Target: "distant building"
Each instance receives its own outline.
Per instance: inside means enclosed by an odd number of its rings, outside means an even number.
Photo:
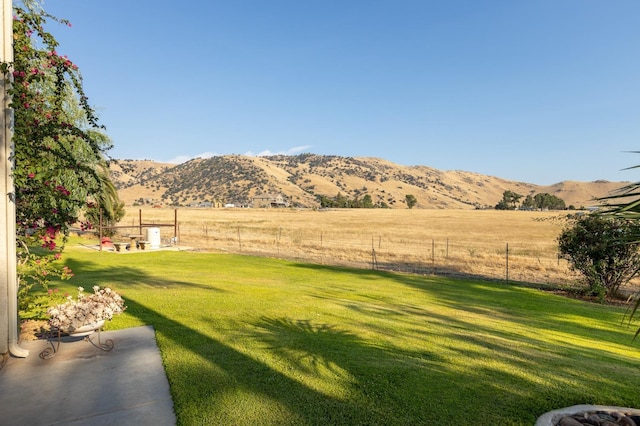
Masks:
[[[209,208],[214,207],[214,204],[211,202],[193,202],[189,204],[189,207],[200,208]]]
[[[253,207],[260,208],[264,208],[271,207],[275,208],[284,207],[289,207],[289,202],[280,194],[275,195],[273,194],[262,194],[252,198],[252,203]]]

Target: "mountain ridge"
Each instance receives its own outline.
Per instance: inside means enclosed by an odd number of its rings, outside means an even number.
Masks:
[[[374,204],[394,208],[406,208],[406,195],[414,195],[417,201],[416,208],[462,209],[493,208],[502,198],[503,192],[509,190],[525,196],[541,193],[548,193],[563,199],[567,205],[579,208],[597,204],[594,199],[608,195],[629,182],[612,182],[601,180],[591,182],[565,181],[546,186],[509,180],[503,178],[458,170],[445,171],[422,165],[404,166],[377,157],[346,157],[330,155],[300,154],[263,156],[225,155],[203,159],[198,158],[179,164],[162,163],[149,160],[112,160],[110,167],[112,179],[125,205],[200,205],[205,202],[217,206],[232,204],[239,206],[250,205],[253,197],[266,194],[282,194],[291,206],[307,208],[320,207],[319,197],[335,198],[339,194],[350,199],[361,199],[368,195]]]

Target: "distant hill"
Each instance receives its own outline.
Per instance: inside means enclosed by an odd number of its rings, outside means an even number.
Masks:
[[[417,208],[445,209],[450,208],[460,209],[491,208],[500,201],[506,189],[523,195],[549,193],[578,208],[594,205],[595,198],[604,196],[623,186],[625,182],[596,181],[592,182],[563,181],[547,187],[464,171],[444,171],[424,166],[403,166],[378,158],[345,157],[309,154],[292,156],[279,155],[262,157],[231,155],[218,156],[206,159],[195,159],[178,165],[142,160],[115,160],[111,166],[111,174],[120,196],[126,205],[177,205],[186,206],[201,203],[248,205],[254,196],[266,194],[282,194],[293,207],[319,207],[319,196],[334,197],[340,194],[350,199],[370,196],[374,204],[385,205],[391,208],[406,208],[405,197],[409,194],[417,198]]]

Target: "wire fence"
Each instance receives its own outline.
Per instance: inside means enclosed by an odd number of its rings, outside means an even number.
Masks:
[[[300,232],[282,227],[270,230],[254,229],[238,226],[234,229],[218,229],[206,226],[180,226],[179,232],[179,243],[206,250],[286,259],[319,264],[427,275],[439,275],[455,277],[474,277],[483,279],[528,282],[566,287],[579,286],[579,276],[570,270],[568,262],[557,255],[548,255],[554,252],[552,245],[510,242],[494,245],[471,240],[429,239],[413,240],[375,232],[368,236],[354,236],[343,233],[339,230],[317,230]]]
[[[557,243],[553,236],[542,238],[537,234],[527,240],[531,232],[544,232],[543,228],[528,229],[519,234],[525,241],[498,241],[500,236],[487,234],[485,228],[480,232],[457,232],[453,238],[445,237],[441,229],[434,238],[427,237],[429,227],[418,227],[413,223],[399,223],[395,215],[392,226],[379,225],[373,227],[364,219],[356,225],[346,221],[315,225],[311,217],[320,220],[325,216],[304,216],[304,222],[296,221],[298,216],[279,216],[277,223],[273,220],[275,216],[256,212],[239,215],[205,212],[199,217],[196,212],[184,212],[187,220],[181,221],[175,212],[175,228],[170,232],[163,228],[163,243],[192,247],[199,250],[278,258],[315,264],[449,277],[520,282],[561,289],[574,289],[585,287],[580,275],[570,269],[569,262],[557,255]],[[620,290],[631,293],[637,291],[639,282],[635,280]],[[132,224],[142,223],[142,212],[136,220],[132,218]],[[145,220],[145,226],[154,226],[154,220]],[[459,235],[473,235],[468,239],[462,239]],[[529,221],[525,227],[534,226]],[[154,212],[145,212],[149,217]]]

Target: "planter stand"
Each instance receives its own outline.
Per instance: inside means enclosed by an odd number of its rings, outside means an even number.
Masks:
[[[114,347],[114,342],[110,338],[103,342],[101,339],[101,329],[104,324],[104,320],[90,325],[81,327],[73,331],[68,333],[69,336],[74,337],[84,337],[84,340],[90,343],[95,347],[106,352],[111,351]],[[57,331],[57,340],[55,337],[55,332],[53,332],[54,336],[47,339],[50,346],[44,349],[38,356],[42,359],[50,359],[58,352],[61,341],[63,331],[59,329]],[[95,332],[97,332],[97,342],[91,339],[91,335]]]

